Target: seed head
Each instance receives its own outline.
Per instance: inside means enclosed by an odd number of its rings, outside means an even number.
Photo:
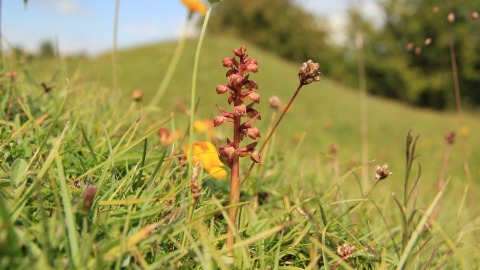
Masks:
[[[445,134],[445,141],[446,141],[448,145],[453,145],[453,144],[455,141],[455,133],[454,131],[450,131]]]
[[[431,38],[427,38],[425,41],[425,45],[427,45],[427,46],[431,44],[432,40]]]
[[[342,245],[337,247],[337,253],[341,258],[345,260],[346,259],[353,258],[354,256],[355,246],[348,243],[346,243]]]
[[[137,101],[137,102],[140,101],[143,97],[143,90],[141,89],[136,89],[131,92],[131,96],[132,100]]]
[[[313,61],[311,60],[307,60],[309,61],[303,63],[298,74],[299,76],[300,81],[301,85],[306,85],[320,80],[320,77],[321,73],[319,70],[320,65],[317,63],[313,63]]]
[[[276,111],[278,110],[281,105],[281,102],[280,98],[274,95],[275,96],[270,97],[269,99],[270,107]]]
[[[449,13],[447,17],[447,19],[449,23],[453,23],[455,20],[455,14],[453,13]]]
[[[375,179],[379,181],[384,179],[393,174],[393,173],[388,170],[388,163],[387,163],[382,166],[377,165],[376,168],[376,174]]]
[[[438,6],[435,6],[432,10],[433,14],[434,13],[440,12],[438,11],[440,10]]]

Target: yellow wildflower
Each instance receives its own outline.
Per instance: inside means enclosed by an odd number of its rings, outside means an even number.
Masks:
[[[193,145],[193,155],[190,155],[189,150],[190,152],[190,148],[187,144],[186,149],[186,154],[188,158],[192,158],[193,164],[203,164],[205,171],[213,177],[217,179],[226,179],[227,173],[223,168],[223,164],[220,160],[218,156],[217,151],[215,147],[212,143],[208,142],[194,142]]]
[[[464,137],[468,136],[468,135],[470,132],[470,130],[468,126],[464,125],[460,128],[460,134]]]
[[[201,121],[194,121],[194,130],[200,133],[202,133],[208,130],[209,129],[213,128],[213,121],[211,120],[205,120]]]
[[[196,12],[202,15],[205,15],[207,10],[207,6],[202,2],[198,0],[182,0],[182,3],[188,8],[191,13]]]

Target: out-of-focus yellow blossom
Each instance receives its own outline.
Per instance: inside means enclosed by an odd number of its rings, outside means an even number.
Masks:
[[[470,130],[468,126],[463,125],[460,129],[460,134],[464,137],[468,136],[468,135],[470,132]]]
[[[194,130],[200,133],[202,133],[212,128],[213,128],[213,121],[211,120],[203,120],[201,121],[194,121]]]
[[[188,144],[186,147],[186,154],[188,159],[192,158],[193,164],[203,164],[204,170],[214,178],[219,179],[225,179],[227,176],[227,171],[223,168],[223,164],[220,160],[218,156],[217,151],[215,147],[212,143],[208,142],[194,142],[193,145],[193,155],[190,155],[190,148]]]
[[[198,0],[182,0],[182,3],[188,8],[191,13],[196,12],[202,15],[205,15],[207,10],[207,6],[202,2]]]

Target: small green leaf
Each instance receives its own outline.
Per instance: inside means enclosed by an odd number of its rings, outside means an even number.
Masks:
[[[17,159],[13,162],[12,166],[11,181],[11,185],[15,188],[17,188],[21,183],[24,179],[26,175],[27,162],[25,160],[21,159]]]

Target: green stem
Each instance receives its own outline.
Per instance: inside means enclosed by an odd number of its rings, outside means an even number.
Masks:
[[[208,22],[211,12],[211,5],[210,5],[205,16],[205,17],[196,51],[193,72],[192,86],[191,95],[190,118],[189,125],[189,153],[193,155],[193,146],[194,116],[195,104],[196,82],[197,74],[198,70],[198,66],[200,51],[202,45],[206,30]],[[192,157],[189,160],[189,167],[192,168]],[[188,175],[191,175],[190,170]]]

